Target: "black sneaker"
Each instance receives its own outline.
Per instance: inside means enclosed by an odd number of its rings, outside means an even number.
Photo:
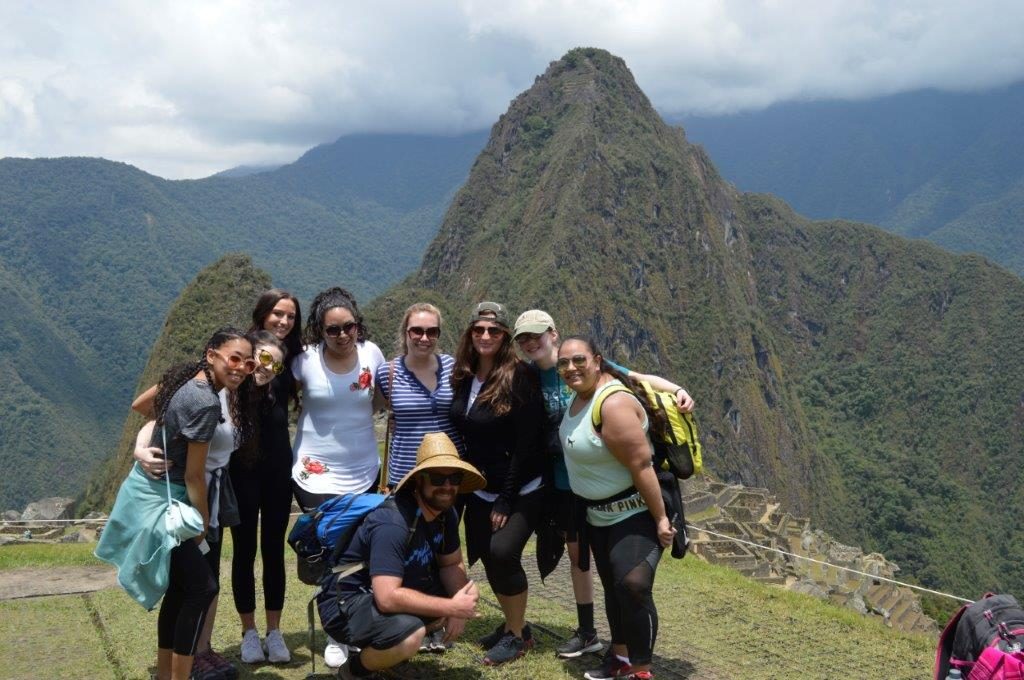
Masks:
[[[450,643],[445,643],[444,639],[446,632],[443,627],[425,635],[419,649],[419,653],[445,653],[450,647]]]
[[[584,675],[585,680],[614,680],[620,678],[626,678],[631,674],[632,668],[629,663],[621,661],[612,651],[610,647],[602,659],[600,668],[588,671]]]
[[[190,675],[190,680],[226,680],[223,671],[215,665],[207,652],[203,652],[195,655]]]
[[[503,637],[488,651],[483,661],[484,664],[490,666],[497,666],[517,659],[525,654],[527,650],[527,645],[523,638],[517,637],[510,631],[504,633]]]
[[[479,646],[485,650],[489,650],[497,644],[505,634],[505,623],[501,622],[493,632],[478,639]],[[522,638],[526,644],[527,649],[531,649],[536,645],[532,635],[532,631],[529,623],[525,623],[522,632]]]
[[[561,658],[576,658],[586,653],[596,652],[602,649],[603,645],[598,638],[596,631],[584,631],[577,629],[571,637],[556,648],[556,655]]]

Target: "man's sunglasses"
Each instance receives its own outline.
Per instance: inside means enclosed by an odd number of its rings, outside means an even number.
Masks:
[[[488,335],[491,337],[500,337],[506,332],[502,328],[495,326],[483,326],[475,325],[471,327],[472,336],[479,338]]]
[[[225,361],[226,365],[229,370],[240,370],[250,375],[256,368],[257,364],[256,360],[251,357],[244,358],[234,354],[226,356],[218,350],[215,349],[211,351]]]
[[[260,350],[257,354],[257,358],[261,367],[271,369],[274,375],[278,375],[282,373],[284,369],[284,364],[280,361],[275,361],[272,354],[268,351],[264,350]]]
[[[558,359],[556,363],[556,368],[558,372],[564,372],[570,369],[570,365],[578,369],[582,369],[588,364],[588,357],[584,355],[575,355],[570,358],[564,357]]]
[[[422,473],[429,481],[432,486],[439,487],[448,484],[455,486],[461,485],[464,477],[464,472],[459,471],[446,474],[433,472],[426,472]]]
[[[416,339],[426,336],[428,339],[433,340],[438,338],[440,334],[440,327],[437,326],[427,327],[414,326],[407,328],[407,333],[411,338]]]
[[[341,325],[331,325],[324,328],[324,334],[328,337],[339,337],[342,333],[351,334],[359,325],[355,322],[348,322]]]

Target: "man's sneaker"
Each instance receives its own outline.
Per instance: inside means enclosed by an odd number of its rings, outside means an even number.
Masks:
[[[450,644],[444,642],[446,631],[443,627],[425,635],[421,644],[419,651],[421,653],[444,653],[450,648]]]
[[[290,653],[279,628],[268,632],[264,642],[267,660],[271,663],[288,663],[291,659]]]
[[[340,668],[346,661],[349,655],[349,651],[347,645],[338,642],[329,636],[327,637],[328,642],[324,651],[324,660],[326,665],[331,668]]]
[[[524,655],[527,650],[527,645],[523,638],[517,637],[510,631],[504,633],[503,637],[488,651],[483,661],[484,664],[490,666],[497,666],[514,660]]]
[[[631,674],[632,668],[630,663],[621,661],[612,651],[610,646],[602,660],[600,668],[588,671],[584,675],[585,680],[610,680],[626,678]]]
[[[249,629],[244,632],[240,648],[240,653],[241,661],[248,664],[264,662],[266,659],[263,648],[261,644],[257,629]]]
[[[603,645],[598,638],[596,631],[589,632],[577,629],[571,637],[556,648],[556,653],[558,657],[565,658],[576,658],[586,653],[596,652],[602,649]]]
[[[653,672],[649,671],[638,671],[628,675],[624,680],[653,680],[654,676]]]
[[[203,652],[195,655],[190,676],[190,680],[226,680],[220,670],[215,665],[207,652]]]
[[[505,623],[501,622],[492,633],[478,639],[478,644],[482,649],[489,650],[497,644],[505,635]],[[533,649],[535,642],[532,635],[532,630],[529,623],[525,623],[522,632],[522,638],[526,644],[527,649]]]
[[[203,653],[213,666],[220,673],[220,677],[224,680],[237,680],[239,673],[237,668],[229,661],[224,657],[216,652],[212,648]]]

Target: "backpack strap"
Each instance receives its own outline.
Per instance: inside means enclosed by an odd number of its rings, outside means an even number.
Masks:
[[[613,394],[620,392],[628,392],[633,395],[632,390],[620,383],[618,384],[613,384],[602,389],[595,399],[591,413],[591,420],[594,431],[600,433],[602,424],[601,413],[601,409],[605,400]]]

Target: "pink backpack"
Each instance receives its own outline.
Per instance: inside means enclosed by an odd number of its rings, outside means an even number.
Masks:
[[[985,649],[981,654],[972,668],[967,680],[1024,680],[1024,652],[1020,651],[1009,653],[994,646]]]

